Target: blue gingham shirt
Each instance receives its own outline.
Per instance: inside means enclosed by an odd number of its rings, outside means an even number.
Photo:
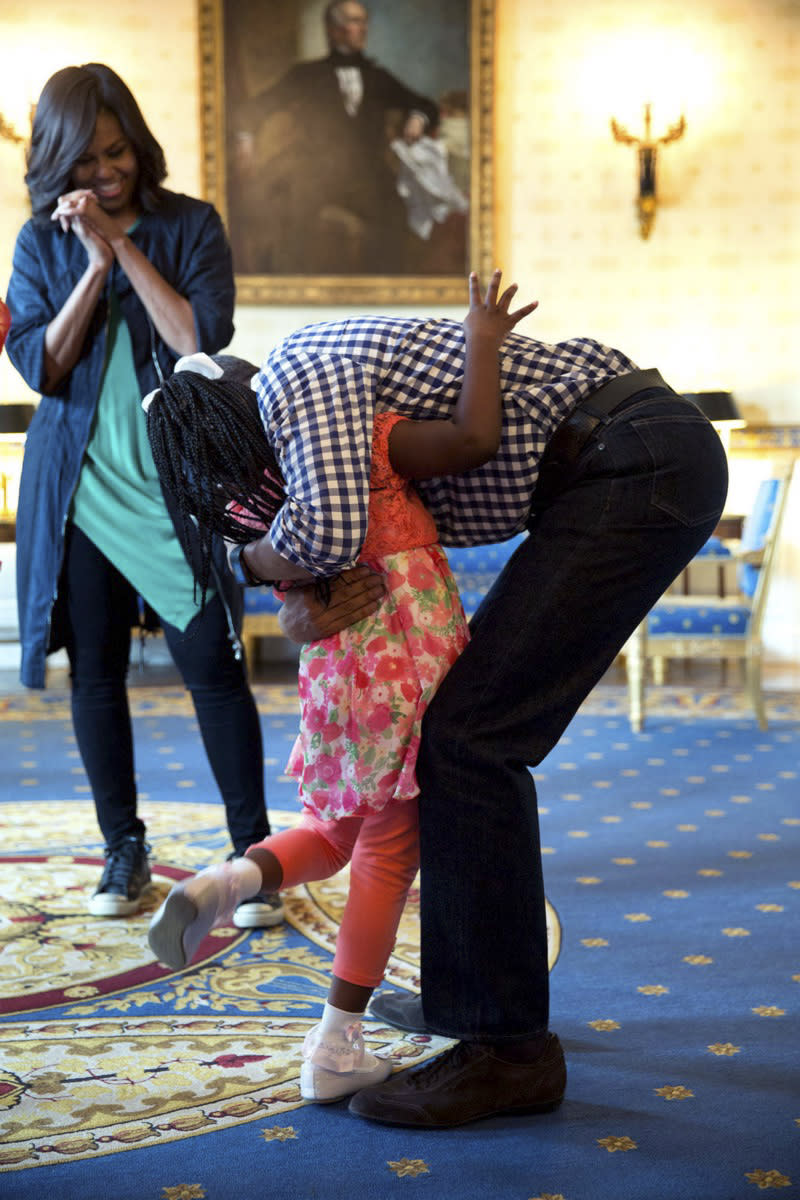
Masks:
[[[317,575],[331,575],[355,562],[366,533],[373,413],[385,409],[419,420],[448,418],[462,388],[465,338],[461,322],[445,319],[416,320],[372,316],[310,325],[288,336],[272,351],[254,381],[262,420],[284,476],[288,499],[269,530],[275,551]],[[465,546],[505,540],[525,528],[541,457],[552,432],[578,402],[615,376],[637,368],[624,354],[584,337],[549,346],[512,331],[500,350],[500,383],[503,400],[503,435],[496,458],[464,474],[418,481],[416,485],[437,526],[444,545]]]

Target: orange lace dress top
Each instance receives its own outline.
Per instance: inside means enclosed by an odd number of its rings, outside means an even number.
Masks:
[[[368,530],[360,555],[360,561],[369,562],[376,557],[437,542],[438,538],[435,521],[424,505],[412,482],[399,475],[390,465],[388,444],[391,431],[397,423],[406,419],[395,413],[375,413],[373,429],[373,448],[370,480]]]

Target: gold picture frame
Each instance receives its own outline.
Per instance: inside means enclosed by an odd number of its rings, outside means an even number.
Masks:
[[[299,156],[306,139],[289,131],[281,149],[271,150],[270,137],[277,147],[274,117],[259,142],[243,141],[235,125],[251,96],[261,82],[253,83],[266,59],[267,88],[299,59],[280,55],[281,23],[322,21],[322,0],[199,0],[199,16],[203,185],[205,197],[215,205],[227,227],[234,256],[238,303],[258,305],[456,304],[465,301],[467,272],[473,268],[485,279],[493,268],[493,118],[494,0],[424,0],[425,45],[435,44],[437,13],[441,6],[439,38],[465,37],[462,53],[469,73],[463,90],[446,93],[457,98],[456,127],[459,132],[461,193],[467,206],[433,222],[428,245],[404,230],[403,240],[384,238],[381,245],[397,245],[399,267],[371,272],[357,264],[376,261],[368,251],[347,259],[347,271],[335,259],[351,241],[324,242],[325,251],[314,258],[316,242],[287,235],[298,209],[271,207],[263,201],[287,162]],[[419,44],[420,30],[408,31],[413,6],[366,1],[370,19],[368,54],[371,58],[373,19],[383,19],[384,45],[407,39],[410,49]],[[259,175],[241,165],[240,146],[265,145],[278,169]],[[302,173],[292,185],[301,196],[320,194],[318,189],[304,187]],[[328,223],[349,216],[344,209],[326,206]],[[394,19],[405,24],[387,44],[386,25]],[[284,29],[284,44],[297,45],[301,40],[296,30]],[[463,9],[464,30],[453,29],[453,12]],[[265,213],[282,211],[286,217],[269,221]],[[446,111],[437,92],[440,114]]]

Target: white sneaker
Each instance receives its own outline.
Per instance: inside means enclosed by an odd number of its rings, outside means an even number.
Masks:
[[[285,914],[284,905],[279,893],[261,891],[256,895],[241,902],[236,908],[232,917],[232,921],[235,927],[242,929],[267,928],[279,924],[284,920]]]
[[[95,917],[117,917],[130,915],[137,912],[144,902],[145,894],[150,888],[151,876],[148,859],[149,845],[136,835],[127,835],[113,850],[109,845],[105,849],[106,859],[102,876],[97,888],[88,901],[88,911]]]
[[[309,1060],[303,1061],[300,1077],[300,1091],[303,1099],[323,1103],[329,1103],[354,1093],[366,1087],[383,1082],[391,1075],[393,1067],[391,1060],[365,1053],[363,1065],[353,1070],[344,1072],[336,1072],[320,1066]]]

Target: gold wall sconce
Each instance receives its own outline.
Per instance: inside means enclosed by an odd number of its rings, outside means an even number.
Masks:
[[[639,188],[637,206],[641,238],[647,239],[651,231],[657,206],[656,171],[658,147],[677,140],[682,136],[686,128],[686,120],[682,114],[677,123],[670,127],[664,135],[654,139],[651,134],[651,104],[644,105],[644,135],[641,139],[633,136],[612,117],[611,130],[616,141],[637,147],[638,157]]]
[[[29,131],[27,135],[18,133],[16,127],[0,111],[0,139],[19,145],[25,145],[29,140],[36,108],[35,102],[31,102],[29,105],[28,117],[29,121]]]
[[[0,138],[19,144],[26,140],[23,136],[18,134],[13,126],[3,116],[0,112]]]

